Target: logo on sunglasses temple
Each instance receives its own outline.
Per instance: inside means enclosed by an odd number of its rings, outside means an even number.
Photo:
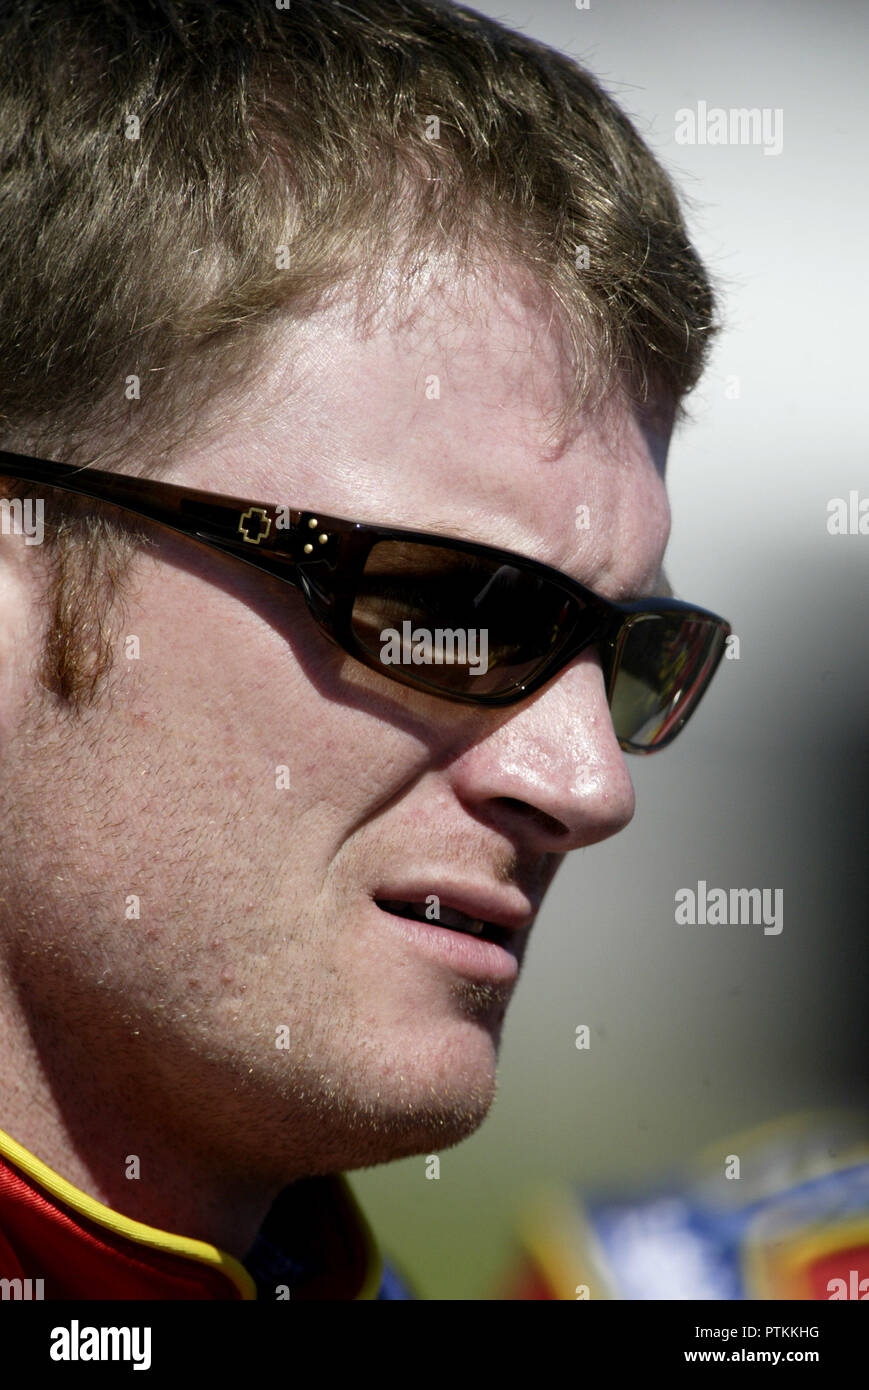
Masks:
[[[404,620],[400,634],[397,628],[388,628],[380,631],[381,649],[380,658],[383,665],[428,664],[469,665],[469,675],[482,675],[488,671],[488,629],[439,629],[414,628],[409,620]]]
[[[241,515],[238,525],[238,529],[245,541],[254,544],[258,544],[269,536],[271,528],[271,519],[263,508],[253,506]]]

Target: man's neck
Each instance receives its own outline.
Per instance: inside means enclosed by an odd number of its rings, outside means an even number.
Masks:
[[[75,1056],[74,1042],[57,1040],[51,1051],[51,1072],[42,1063],[43,1050],[10,1010],[0,1009],[0,1128],[62,1178],[91,1197],[123,1215],[159,1229],[211,1243],[240,1260],[247,1254],[274,1198],[284,1184],[277,1179],[268,1184],[234,1172],[221,1159],[220,1144],[205,1153],[191,1142],[199,1128],[193,1115],[186,1136],[148,1105],[133,1077],[107,1076],[94,1060]]]

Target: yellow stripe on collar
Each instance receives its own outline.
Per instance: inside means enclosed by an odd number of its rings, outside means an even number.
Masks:
[[[67,1181],[0,1129],[0,1153],[46,1191],[87,1219],[118,1235],[149,1248],[183,1257],[219,1270],[236,1286],[244,1300],[255,1300],[257,1296],[256,1286],[251,1276],[238,1260],[208,1243],[162,1231],[124,1216],[96,1200]]]

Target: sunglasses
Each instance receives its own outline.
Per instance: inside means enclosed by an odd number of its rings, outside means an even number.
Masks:
[[[550,566],[510,551],[442,535],[352,521],[121,474],[37,459],[0,450],[0,475],[75,492],[141,516],[280,578],[300,592],[320,630],[348,655],[387,678],[447,700],[499,708],[518,703],[545,685],[587,648],[598,647],[615,734],[623,750],[647,755],[671,743],[695,710],[721,660],[731,628],[722,617],[675,599],[653,598],[627,602],[608,601]]]

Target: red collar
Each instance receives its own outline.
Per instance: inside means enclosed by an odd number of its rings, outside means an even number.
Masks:
[[[206,1242],[175,1235],[127,1218],[78,1190],[0,1129],[0,1279],[21,1280],[22,1297],[51,1299],[252,1300],[258,1297],[257,1283],[242,1263]],[[270,1298],[376,1299],[383,1264],[367,1224],[343,1175],[305,1181],[285,1190],[274,1207],[285,1215],[281,1226],[271,1213],[254,1251],[260,1249],[265,1232],[270,1267],[268,1281],[263,1283],[261,1259],[259,1297]],[[292,1293],[280,1280],[293,1277]]]

